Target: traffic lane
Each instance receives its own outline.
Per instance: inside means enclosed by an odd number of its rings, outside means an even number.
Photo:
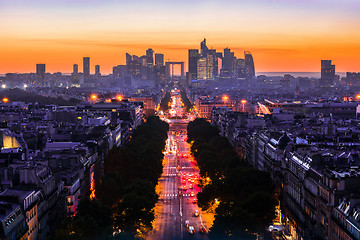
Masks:
[[[181,225],[181,220],[179,217],[179,200],[177,196],[178,185],[176,171],[176,166],[177,162],[174,154],[170,152],[164,156],[164,170],[159,182],[159,191],[160,195],[159,202],[156,212],[157,212],[156,219],[154,226],[154,230],[151,235],[148,236],[147,239],[180,239],[181,233],[182,232]],[[170,148],[174,146],[174,136],[169,134],[169,142]]]

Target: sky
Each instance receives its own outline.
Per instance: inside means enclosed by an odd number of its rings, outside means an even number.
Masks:
[[[76,63],[82,70],[82,57],[89,56],[92,74],[97,63],[101,66],[101,72],[106,74],[111,72],[113,66],[125,64],[125,53],[143,56],[147,48],[152,48],[155,52],[165,54],[166,60],[187,62],[188,49],[200,47],[200,43],[205,37],[209,48],[214,48],[220,51],[227,47],[233,50],[238,58],[243,58],[243,51],[251,51],[254,58],[256,72],[320,72],[320,59],[331,59],[336,66],[336,72],[360,72],[360,1],[355,0],[150,0],[0,0],[0,74],[11,72],[36,72],[36,63],[45,63],[47,72],[72,72],[72,65]]]

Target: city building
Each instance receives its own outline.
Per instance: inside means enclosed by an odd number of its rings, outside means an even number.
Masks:
[[[331,60],[321,60],[321,78],[319,81],[320,88],[321,87],[330,87],[334,85],[335,73],[335,65],[332,65],[332,64]]]
[[[45,81],[45,78],[46,68],[45,64],[36,64],[36,71],[37,81],[37,85],[42,87],[46,87],[47,85]]]
[[[212,55],[208,55],[198,58],[197,63],[197,80],[214,80],[214,67],[215,69],[214,62],[214,56]]]
[[[164,66],[164,54],[158,53],[156,53],[155,56],[155,66]]]
[[[255,69],[253,57],[251,53],[252,52],[246,51],[244,52],[245,58],[246,75],[248,79],[251,79],[255,77]]]
[[[78,74],[78,64],[74,64],[73,67],[73,73],[72,74],[74,75]]]
[[[199,50],[197,49],[190,49],[188,52],[188,65],[189,79],[190,81],[193,80],[197,79],[197,67],[199,55]]]
[[[90,76],[90,57],[84,57],[83,60],[83,75],[86,80],[88,80]]]
[[[154,65],[154,53],[153,49],[150,48],[146,50],[146,66],[151,67]]]
[[[100,69],[100,65],[95,65],[95,76],[99,77],[100,75],[101,77]]]

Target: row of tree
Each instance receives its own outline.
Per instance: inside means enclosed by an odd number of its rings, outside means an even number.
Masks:
[[[188,113],[193,106],[187,95],[186,91],[183,88],[180,93],[182,101],[184,105],[186,113],[187,111]]]
[[[170,91],[167,91],[164,96],[161,100],[160,105],[160,110],[164,112],[168,111],[170,106],[169,105],[171,100],[171,96]]]
[[[111,149],[104,162],[104,168],[105,174],[100,184],[96,188],[96,199],[92,200],[86,199],[81,201],[79,205],[77,214],[66,221],[61,228],[57,230],[54,239],[89,239],[93,240],[108,239],[141,239],[144,234],[152,229],[152,222],[154,219],[154,208],[158,198],[155,189],[158,179],[162,173],[162,160],[169,127],[167,123],[162,121],[157,117],[149,117],[146,122],[138,127],[132,135],[131,141],[125,146],[120,148],[115,147]]]
[[[275,217],[275,206],[278,204],[274,197],[274,188],[270,176],[266,173],[253,168],[237,156],[237,154],[227,138],[220,136],[218,130],[207,121],[199,118],[189,123],[188,128],[188,142],[191,143],[191,151],[195,158],[199,166],[202,179],[201,184],[203,189],[198,195],[198,204],[204,210],[215,209],[215,219],[209,233],[209,239],[256,239],[255,233],[262,233]]]

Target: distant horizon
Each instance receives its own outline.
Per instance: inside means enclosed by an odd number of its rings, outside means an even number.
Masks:
[[[271,77],[281,77],[285,75],[285,74],[289,74],[295,77],[295,78],[300,77],[319,78],[320,78],[321,72],[296,72],[285,71],[281,72],[256,72],[255,75],[257,76],[261,75],[265,75]],[[337,72],[335,73],[341,76],[339,77],[344,77],[346,76],[346,72]],[[21,72],[23,73],[18,72],[14,72],[14,73],[19,74],[23,74],[36,73],[34,72]],[[64,75],[70,75],[73,73],[65,72],[60,72]],[[6,72],[5,74],[0,74],[0,77],[5,77]],[[111,74],[112,73],[108,74],[104,74],[103,76],[106,76]],[[51,74],[58,73],[56,72],[52,72],[54,73],[49,73]]]
[[[225,48],[230,48],[238,58],[243,58],[243,50],[250,51],[254,55],[255,68],[263,72],[313,72],[320,71],[320,59],[331,59],[339,72],[360,72],[360,32],[355,30],[360,28],[359,0],[315,0],[309,1],[291,0],[205,0],[174,0],[170,1],[160,0],[147,1],[143,0],[134,1],[120,0],[31,0],[0,0],[0,20],[1,24],[0,41],[1,56],[0,61],[0,73],[15,72],[34,72],[36,63],[45,63],[48,72],[72,72],[72,65],[76,63],[81,70],[83,56],[90,56],[92,71],[94,65],[100,65],[103,73],[111,73],[113,66],[125,64],[125,53],[143,56],[147,48],[152,48],[155,52],[165,54],[165,60],[188,62],[188,49],[199,49],[201,41],[206,37],[208,46],[221,52]]]

